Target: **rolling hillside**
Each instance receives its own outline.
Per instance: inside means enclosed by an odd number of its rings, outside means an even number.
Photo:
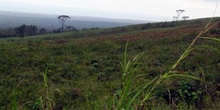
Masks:
[[[135,109],[140,110],[153,109],[174,110],[178,109],[183,110],[212,109],[216,109],[220,108],[220,100],[219,96],[220,88],[220,77],[219,73],[220,69],[220,41],[219,43],[220,33],[219,18],[214,18],[208,27],[212,28],[205,28],[210,20],[209,18],[177,22],[170,22],[150,23],[112,28],[89,30],[75,31],[53,34],[48,34],[36,36],[26,36],[23,38],[13,37],[0,39],[0,91],[1,95],[0,100],[0,109],[30,109],[37,110],[41,109],[62,110],[68,109],[87,110],[108,110]]]

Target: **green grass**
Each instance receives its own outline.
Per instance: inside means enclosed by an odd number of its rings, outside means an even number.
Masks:
[[[101,30],[87,31],[81,32],[83,38],[73,39],[74,32],[69,32],[57,34],[52,34],[19,38],[15,38],[1,39],[0,52],[0,92],[2,97],[0,97],[0,109],[36,109],[40,108],[45,109],[57,108],[62,109],[96,109],[94,110],[109,109],[173,109],[176,107],[179,109],[197,109],[201,108],[214,109],[219,107],[219,84],[220,82],[219,71],[220,66],[219,61],[219,36],[210,38],[208,34],[204,34],[205,37],[196,38],[196,42],[191,43],[196,36],[193,33],[177,34],[181,36],[174,37],[170,37],[170,34],[165,34],[164,37],[157,37],[156,33],[154,37],[149,37],[145,35],[138,37],[143,32],[148,32],[151,30],[138,30],[127,33],[100,34]],[[180,28],[152,29],[159,34],[168,30],[175,32]],[[186,91],[183,94],[192,96],[193,102],[177,93],[179,90]],[[201,90],[202,95],[198,94],[196,90]],[[180,96],[174,96],[170,99],[165,97],[171,97],[171,94]],[[129,40],[135,38],[131,36],[136,36],[136,40]],[[125,46],[127,40],[129,43]],[[201,80],[192,80],[192,78]],[[9,39],[14,39],[14,41],[8,40]],[[125,40],[124,36],[128,36]],[[177,84],[178,81],[183,82]],[[167,105],[167,98],[169,103]]]
[[[165,72],[159,76],[142,85],[138,86],[136,91],[132,90],[133,86],[134,86],[133,82],[135,82],[135,75],[134,75],[137,70],[138,60],[143,55],[141,54],[136,55],[132,60],[127,61],[127,49],[128,44],[126,44],[126,45],[123,62],[121,63],[123,72],[122,77],[123,82],[122,87],[122,89],[117,94],[115,102],[114,109],[119,110],[124,109],[128,110],[129,109],[136,109],[144,105],[144,103],[154,97],[155,92],[157,92],[156,87],[161,84],[164,80],[169,79],[172,77],[177,77],[190,78],[194,80],[197,80],[202,82],[202,78],[201,80],[200,77],[196,77],[192,75],[186,74],[177,74],[174,71],[177,67],[185,58],[189,56],[190,53],[198,48],[200,48],[204,49],[205,46],[199,46],[193,47],[198,39],[211,28],[214,26],[209,27],[208,23],[204,30],[199,33],[192,42],[186,49],[176,62],[175,62],[172,67]],[[187,82],[184,83],[179,86],[186,86],[184,90],[183,87],[180,92],[181,97],[186,101],[186,97],[187,98],[192,96],[193,97],[190,102],[195,103],[192,101],[196,101],[196,100],[202,92],[201,90],[194,91],[190,93],[190,92],[187,90],[191,88],[191,86],[187,84]],[[205,37],[206,39],[210,39],[214,41],[218,41],[219,43],[219,38],[213,38]],[[219,54],[219,50],[216,47],[206,46],[212,49],[217,51]],[[144,94],[143,99],[139,98],[141,94],[144,90]],[[139,103],[138,100],[134,99],[141,99]],[[184,95],[189,95],[190,96],[186,96]],[[169,88],[167,88],[168,90],[169,92]]]

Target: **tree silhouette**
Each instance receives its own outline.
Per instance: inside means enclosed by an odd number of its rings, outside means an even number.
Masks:
[[[24,24],[18,27],[15,27],[14,30],[18,36],[20,36],[22,38],[25,36],[30,36],[39,34],[38,33],[38,27],[34,25],[26,25]]]
[[[45,28],[41,28],[39,31],[39,34],[43,34],[46,33],[46,29]]]
[[[62,33],[64,31],[65,23],[67,19],[70,19],[70,17],[66,15],[61,15],[56,18],[61,22],[61,27]]]
[[[25,30],[27,26],[24,24],[19,27],[15,28],[16,33],[22,38],[25,36]]]
[[[25,31],[25,35],[31,36],[32,35],[36,35],[38,31],[38,27],[34,25],[26,25]]]
[[[77,31],[77,29],[73,26],[66,26],[66,29],[70,31],[72,30],[73,31]]]
[[[176,10],[177,14],[176,19],[176,21],[178,21],[180,16],[184,11],[185,13],[185,10],[179,9],[180,10]]]
[[[188,16],[183,16],[182,18],[184,21],[190,17]]]
[[[173,16],[173,21],[177,21],[177,16]]]

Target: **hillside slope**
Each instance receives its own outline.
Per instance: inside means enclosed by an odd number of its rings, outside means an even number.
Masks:
[[[36,36],[32,36],[21,38],[8,38],[0,39],[0,91],[1,95],[0,100],[0,109],[32,109],[36,110],[43,109],[61,109],[92,110],[115,109],[122,107],[127,107],[128,103],[132,102],[130,109],[168,109],[188,109],[192,110],[201,109],[218,109],[220,104],[219,91],[220,93],[220,77],[219,73],[220,69],[220,56],[219,54],[220,44],[218,40],[214,41],[209,39],[199,38],[193,45],[186,57],[178,63],[177,67],[171,71],[168,75],[164,75],[177,61],[191,43],[204,28],[207,22],[189,21],[179,23],[174,27],[172,22],[162,23],[134,25],[130,26],[105,29],[91,30],[85,30],[77,32],[69,32]],[[214,39],[219,39],[220,32],[218,20],[210,24],[218,23],[211,29],[201,36],[210,37]],[[150,94],[144,102],[140,104],[150,90]],[[143,53],[137,62],[135,62],[139,53]],[[140,91],[136,98],[133,97]],[[127,50],[125,47],[128,41]],[[125,100],[120,100],[125,96]],[[194,24],[189,22],[195,22]]]

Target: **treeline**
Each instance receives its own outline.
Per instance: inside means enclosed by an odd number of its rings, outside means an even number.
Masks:
[[[6,29],[0,29],[0,38],[13,37],[18,37],[31,36],[36,35],[43,34],[47,33],[47,30],[44,28],[40,28],[34,25],[26,25],[24,24],[18,27]]]
[[[141,30],[153,29],[158,28],[176,27],[181,26],[188,26],[199,25],[207,23],[210,19],[211,18],[207,18],[205,19],[188,20],[176,21],[165,22],[167,21],[163,22],[158,22],[152,23],[140,24],[127,26],[119,27],[109,29],[105,29],[99,33],[104,34],[111,34],[116,33],[127,32]],[[220,18],[216,18],[212,21],[216,21],[220,20]]]
[[[165,22],[161,22],[151,23],[141,24],[126,26],[110,28],[101,29],[99,28],[92,28],[86,29],[86,28],[79,30],[77,29],[73,26],[65,26],[64,30],[62,31],[62,29],[61,28],[50,30],[52,29],[47,29],[38,27],[34,25],[26,25],[24,24],[18,27],[6,29],[0,29],[0,38],[13,37],[20,37],[36,35],[51,33],[59,33],[64,31],[82,31],[77,33],[76,33],[72,36],[75,37],[93,36],[97,35],[110,34],[126,32],[134,31],[139,30],[144,30],[158,28],[174,27],[183,26],[188,26],[199,25],[207,23],[210,19],[211,18],[208,18],[204,19],[188,20],[184,21],[186,20],[175,22],[177,21]],[[215,22],[220,20],[220,18],[214,18],[213,21]],[[94,31],[95,30],[97,31]]]
[[[119,27],[109,29],[105,29],[99,33],[104,34],[110,34],[117,33],[126,32],[140,30],[152,29],[157,28],[161,28],[172,27],[179,26],[179,24],[177,25],[178,24],[174,21],[170,22],[165,22],[149,23],[143,24],[133,25],[129,26]]]
[[[15,37],[19,37],[23,38],[25,36],[29,36],[38,35],[52,33],[58,33],[62,32],[61,28],[50,30],[52,29],[49,29],[41,28],[35,25],[26,25],[24,24],[18,27],[11,28],[5,29],[1,29],[0,27],[0,38]],[[78,29],[77,29],[73,26],[65,26],[64,32],[65,31],[78,31]]]

